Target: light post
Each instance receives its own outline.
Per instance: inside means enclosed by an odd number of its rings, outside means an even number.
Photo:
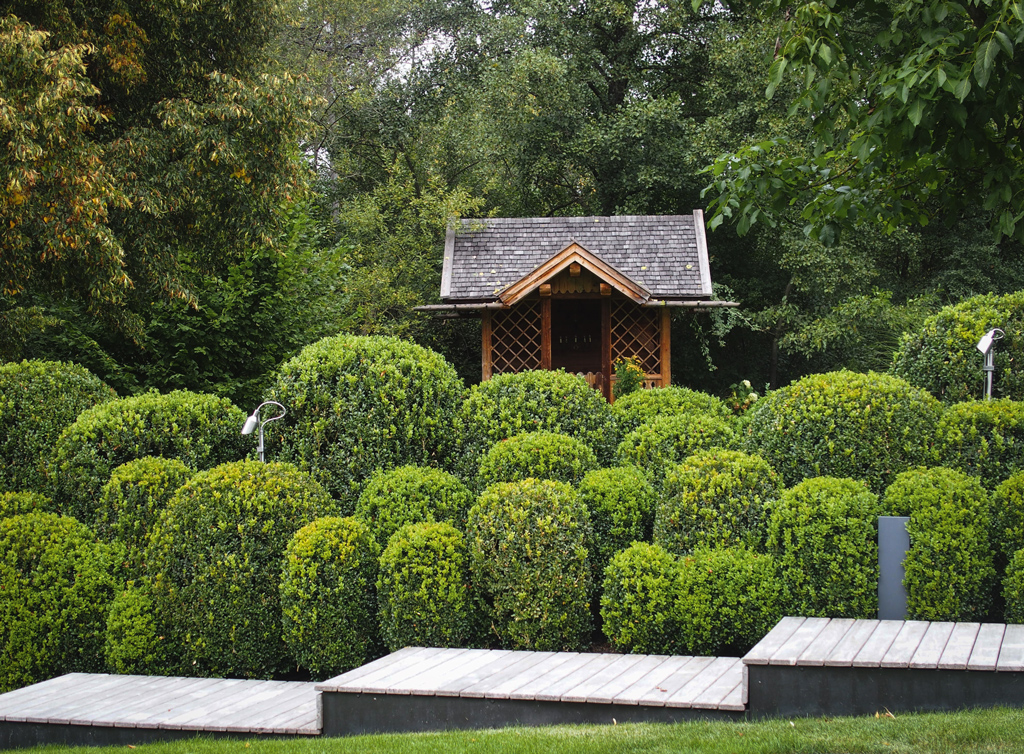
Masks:
[[[266,401],[258,406],[250,416],[246,420],[241,431],[241,435],[248,435],[258,428],[258,441],[257,450],[260,462],[265,462],[264,441],[263,426],[267,423],[281,419],[287,414],[283,405],[274,401]],[[264,420],[261,416],[261,410],[268,405],[277,407],[281,412],[277,415]]]
[[[993,375],[995,370],[994,363],[994,346],[995,342],[1003,338],[1005,334],[1001,329],[995,328],[987,332],[979,341],[976,346],[977,350],[984,355],[984,361],[983,370],[985,373],[985,400],[991,400],[991,396],[993,380]]]

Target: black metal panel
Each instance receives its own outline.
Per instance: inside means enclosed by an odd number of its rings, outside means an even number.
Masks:
[[[254,739],[294,738],[298,736],[260,735],[252,733],[243,733],[115,727],[110,726],[70,725],[0,721],[0,750],[50,745],[85,746],[125,746],[197,738],[223,738],[243,740]]]

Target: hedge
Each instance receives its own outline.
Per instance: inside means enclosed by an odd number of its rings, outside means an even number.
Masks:
[[[56,508],[51,499],[45,495],[37,492],[24,491],[26,492],[8,492],[0,493],[0,518],[34,512],[56,512]]]
[[[1024,547],[1016,552],[1010,560],[1004,577],[1002,594],[1005,602],[1005,622],[1019,624],[1024,623]]]
[[[641,542],[636,542],[613,556],[605,570],[600,612],[604,633],[616,651],[646,654],[678,654],[681,648],[678,603],[680,595],[679,563],[673,556],[657,545]]]
[[[642,470],[650,482],[658,488],[663,486],[666,472],[672,466],[697,452],[714,448],[731,449],[737,446],[738,438],[730,423],[723,418],[698,414],[678,414],[658,417],[627,434],[617,448],[615,461],[620,465],[634,465]]]
[[[150,592],[148,582],[131,582],[113,600],[107,620],[104,647],[104,656],[108,672],[118,674],[153,675],[175,676],[187,673],[188,669],[181,664],[181,641],[173,627],[165,624],[158,613]]]
[[[939,421],[937,435],[937,461],[942,466],[959,469],[980,479],[985,486],[991,489],[1016,472],[1024,470],[1024,402],[1006,400],[959,403],[949,407]]]
[[[601,583],[605,569],[614,554],[626,548],[635,541],[644,541],[650,538],[655,500],[654,490],[640,470],[630,466],[591,470],[579,484],[578,495],[589,511],[594,534],[594,545],[591,552],[591,559],[595,583]]]
[[[992,496],[990,510],[991,540],[993,548],[1000,554],[1003,561],[1007,563],[1017,550],[1024,548],[1024,471],[1012,476],[997,487]]]
[[[624,436],[641,425],[661,416],[681,414],[693,414],[713,416],[727,420],[733,415],[728,406],[720,399],[711,395],[680,386],[640,390],[616,399],[612,406],[613,413],[617,422],[619,435]]]
[[[516,435],[493,445],[480,462],[478,477],[480,486],[485,487],[498,482],[522,481],[527,478],[547,479],[565,482],[574,486],[578,485],[586,473],[599,467],[594,453],[586,443],[567,435],[545,431],[538,431]]]
[[[116,393],[83,367],[69,363],[49,361],[23,361],[0,365],[0,459],[0,491],[25,491],[48,492],[46,464],[59,436],[84,410],[116,398]]]
[[[781,475],[786,485],[793,485],[804,479],[819,476],[849,477],[865,481],[874,492],[881,493],[897,473],[928,462],[942,409],[941,404],[925,392],[896,377],[871,372],[866,374],[842,371],[808,376],[759,400],[750,412],[748,450],[764,457]]]

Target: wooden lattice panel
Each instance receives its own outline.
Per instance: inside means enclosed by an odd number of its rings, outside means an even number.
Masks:
[[[541,310],[539,301],[524,301],[510,309],[497,311],[492,317],[491,334],[491,364],[492,374],[514,373],[541,368],[542,341]]]
[[[613,363],[617,358],[637,357],[647,375],[661,374],[661,365],[660,350],[661,340],[659,311],[640,307],[631,303],[616,301],[611,304],[611,355]]]

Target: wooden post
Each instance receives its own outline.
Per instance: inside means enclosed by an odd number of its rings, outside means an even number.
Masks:
[[[482,313],[482,380],[486,381],[490,379],[492,375],[492,312],[485,309]]]
[[[541,369],[550,370],[552,361],[551,342],[552,338],[551,333],[551,297],[541,299]]]
[[[611,354],[611,303],[610,298],[602,298],[601,303],[601,336],[602,340],[601,349],[601,360],[604,379],[602,392],[609,402],[613,402],[612,389],[612,380],[613,372]]]
[[[663,307],[661,312],[660,345],[661,375],[661,387],[668,387],[671,383],[671,313],[669,307]]]

